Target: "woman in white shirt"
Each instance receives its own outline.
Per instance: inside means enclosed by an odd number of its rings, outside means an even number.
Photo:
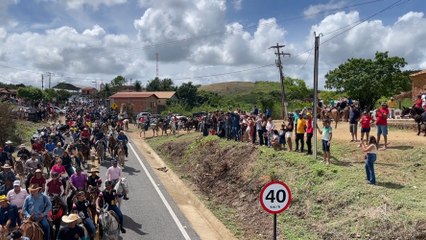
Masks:
[[[361,144],[363,144],[361,146],[364,153],[366,153],[365,162],[366,175],[368,183],[371,184],[375,185],[376,183],[374,168],[374,162],[376,161],[377,157],[377,141],[375,137],[374,136],[370,136],[368,146],[365,145],[363,141]]]

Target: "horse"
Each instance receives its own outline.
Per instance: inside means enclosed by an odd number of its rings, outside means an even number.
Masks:
[[[119,239],[120,231],[120,227],[118,219],[118,217],[112,210],[108,211],[108,205],[105,205],[104,207],[100,209],[99,218],[99,226],[101,239],[113,240],[117,240]]]
[[[121,166],[124,166],[125,162],[125,142],[123,141],[119,141],[116,152],[118,156],[118,161]]]
[[[24,220],[19,228],[21,230],[24,237],[27,237],[32,240],[43,240],[43,231],[41,227],[38,223],[39,222],[35,222],[28,220]]]
[[[121,201],[121,196],[128,195],[129,192],[128,183],[127,179],[123,177],[118,179],[114,186],[114,189],[116,192],[120,197],[118,201],[117,205],[120,209]]]
[[[43,168],[46,168],[47,174],[49,177],[50,175],[50,173],[52,165],[52,156],[46,151],[42,154],[43,164]]]
[[[98,159],[99,164],[103,161],[105,160],[105,154],[106,144],[104,140],[100,140],[97,142],[96,151],[96,155]]]
[[[56,195],[55,195],[51,197],[52,209],[48,214],[49,218],[49,222],[50,222],[53,228],[52,235],[53,239],[56,239],[61,225],[61,218],[66,214],[67,208],[66,204],[64,202],[60,196]]]
[[[25,176],[24,163],[22,159],[21,158],[17,158],[14,163],[14,170],[15,174],[17,174],[18,175],[20,180],[22,181],[20,182],[24,182],[25,180]]]
[[[333,119],[333,120],[335,123],[335,128],[337,128],[338,121],[340,121],[340,115],[339,111],[335,108],[332,108],[332,109],[324,114],[325,118],[329,118]]]
[[[115,151],[117,143],[117,141],[114,137],[113,135],[110,135],[108,139],[108,151],[111,157],[115,157],[116,154]]]
[[[86,198],[89,202],[88,210],[90,211],[92,218],[92,219],[95,224],[96,225],[99,220],[99,215],[97,211],[96,210],[96,201],[99,195],[99,189],[90,185],[89,185],[88,189],[86,192]]]
[[[87,163],[88,160],[90,160],[90,143],[86,142],[83,141],[82,145],[81,146],[81,153],[83,157],[82,156],[82,161],[83,165]]]
[[[424,135],[426,138],[426,111],[424,111],[420,114],[418,114],[414,115],[414,119],[417,124],[418,128],[418,132],[417,135],[421,135],[420,134],[422,130],[422,124],[423,126]]]

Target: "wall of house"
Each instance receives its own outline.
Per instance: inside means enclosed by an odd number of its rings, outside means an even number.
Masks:
[[[111,104],[116,103],[118,107],[118,111],[123,103],[126,104],[133,104],[133,108],[134,114],[136,114],[140,112],[149,111],[152,113],[157,113],[158,111],[158,105],[157,100],[158,100],[155,96],[151,96],[147,98],[115,98],[117,99],[112,98],[111,100]]]
[[[421,94],[426,88],[426,72],[425,74],[421,74],[416,76],[410,76],[410,77],[412,81],[412,100],[414,101],[420,93]]]

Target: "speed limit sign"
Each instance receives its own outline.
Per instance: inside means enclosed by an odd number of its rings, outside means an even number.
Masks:
[[[264,210],[272,214],[276,214],[280,213],[284,211],[289,207],[291,200],[291,193],[290,189],[284,182],[278,181],[272,181],[267,184],[262,188],[260,196],[260,202]]]

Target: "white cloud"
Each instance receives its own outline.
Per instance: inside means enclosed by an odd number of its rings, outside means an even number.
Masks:
[[[233,3],[234,9],[239,10],[241,10],[242,6],[242,4],[243,0],[233,0]]]
[[[95,37],[101,36],[105,34],[105,30],[101,27],[98,25],[94,25],[92,29],[87,29],[83,31],[83,35],[85,35]]]
[[[346,2],[342,1],[337,1],[333,0],[329,2],[324,4],[322,4],[310,5],[303,13],[306,18],[311,18],[322,12],[324,12],[338,9],[344,6]]]
[[[93,7],[94,9],[98,9],[100,5],[111,6],[121,4],[123,4],[127,2],[127,0],[65,0],[65,1],[67,5],[70,9],[76,9],[80,8],[85,5],[87,5]]]
[[[426,49],[424,44],[426,37],[426,19],[422,13],[414,12],[409,12],[400,17],[393,25],[385,25],[381,20],[374,20],[363,22],[357,26],[339,36],[335,36],[343,30],[348,29],[347,26],[354,26],[354,23],[361,21],[358,12],[354,11],[348,13],[340,12],[327,16],[318,24],[312,26],[306,41],[305,46],[311,46],[313,41],[313,32],[325,34],[321,37],[320,54],[320,69],[321,87],[324,80],[324,76],[328,71],[333,69],[350,58],[373,58],[376,51],[388,51],[391,56],[404,57],[408,64],[406,69],[422,69],[426,64]],[[307,68],[312,69],[313,56]],[[312,79],[311,74],[306,74],[307,79]]]

